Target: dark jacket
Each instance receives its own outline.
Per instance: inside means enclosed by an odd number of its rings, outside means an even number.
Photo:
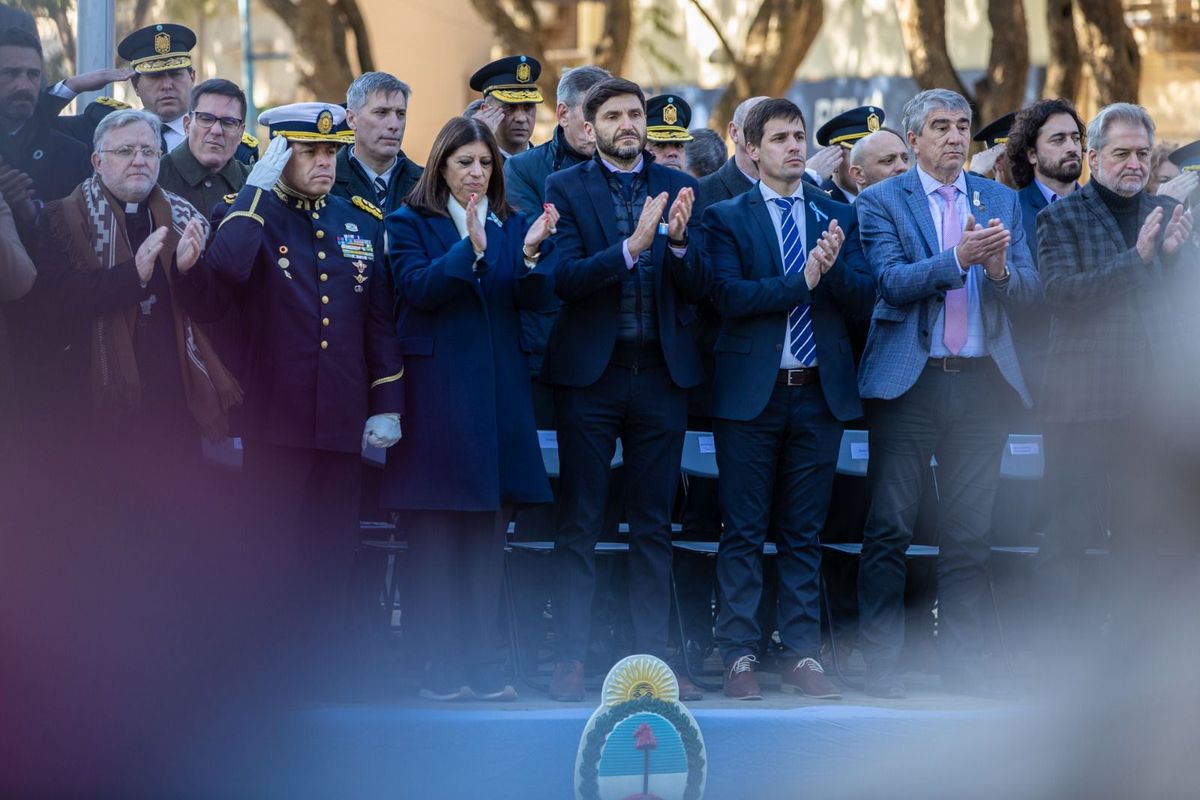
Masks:
[[[589,160],[589,157],[576,152],[566,140],[562,128],[557,126],[552,139],[538,146],[507,159],[504,166],[506,197],[510,205],[532,218],[539,214],[546,197],[545,180],[551,174]]]
[[[375,188],[360,165],[350,157],[351,147],[341,147],[336,158],[336,174],[334,186],[329,193],[351,200],[355,195],[366,199],[380,207],[386,215],[402,206],[404,199],[416,184],[423,173],[423,167],[414,163],[401,151],[398,155],[398,162],[390,177],[386,201],[380,204]]]
[[[832,217],[837,219],[846,237],[835,264],[810,293],[802,272],[785,275],[778,237],[760,190],[751,191],[710,207],[704,216],[704,238],[713,275],[715,304],[723,319],[715,346],[714,417],[747,421],[761,414],[774,388],[786,339],[788,313],[796,306],[809,303],[823,395],[833,415],[844,422],[862,416],[849,332],[869,318],[875,298],[874,279],[863,255],[854,209],[831,200],[816,188],[804,187],[806,252],[811,251]]]
[[[329,195],[311,201],[246,185],[215,220],[216,230],[201,261],[180,281],[187,309],[200,322],[216,321],[235,303],[246,323],[239,358],[227,360],[246,396],[234,419],[240,435],[253,441],[289,447],[359,453],[364,424],[370,414],[403,413],[403,365],[393,332],[393,300],[378,210]]]
[[[1039,268],[1046,304],[1052,313],[1047,358],[1038,417],[1046,422],[1079,422],[1122,419],[1138,413],[1144,400],[1152,397],[1164,370],[1177,370],[1181,362],[1171,355],[1179,341],[1178,318],[1173,314],[1169,298],[1172,286],[1184,286],[1184,275],[1193,264],[1184,263],[1195,252],[1185,245],[1171,257],[1163,257],[1160,249],[1149,264],[1143,262],[1135,247],[1128,246],[1113,215],[1092,182],[1048,207],[1037,217]],[[1164,209],[1164,220],[1169,220],[1176,202],[1169,198],[1142,194],[1137,217],[1139,227],[1156,205]]]
[[[197,161],[185,140],[161,161],[158,181],[159,185],[185,199],[207,218],[211,220],[218,206],[225,206],[225,195],[238,193],[244,186],[251,168],[232,158],[216,173],[211,173]]]
[[[382,503],[386,508],[491,512],[504,504],[549,502],[551,496],[534,421],[532,393],[519,343],[519,309],[543,307],[553,297],[554,243],[544,242],[536,269],[527,269],[521,251],[529,223],[525,215],[513,214],[501,224],[490,218],[485,224],[487,248],[476,272],[475,252],[450,219],[405,207],[387,217],[389,255],[399,307],[396,333],[407,369],[406,425],[403,439],[389,451],[382,486]]]
[[[737,165],[735,160],[732,156],[715,172],[699,180],[695,210],[697,216],[702,217],[704,211],[713,204],[736,197],[751,188],[754,184],[741,170]]]
[[[93,173],[89,158],[90,149],[65,134],[53,130],[34,115],[17,134],[10,136],[0,135],[0,154],[8,165],[28,175],[32,180],[36,200],[46,203],[66,196]]]
[[[547,180],[547,199],[561,212],[555,237],[560,260],[555,276],[555,290],[563,305],[549,340],[543,368],[543,379],[546,383],[585,388],[599,379],[609,364],[617,338],[623,282],[631,277],[623,255],[623,241],[617,232],[611,191],[604,172],[607,168],[596,158],[551,175]],[[706,296],[712,283],[699,252],[699,221],[693,213],[689,223],[689,246],[681,259],[668,248],[666,234],[657,234],[651,247],[651,257],[657,269],[656,300],[659,342],[672,380],[678,387],[688,389],[701,384],[703,373],[692,329],[696,316],[691,304]],[[681,189],[697,187],[695,179],[685,173],[656,164],[648,151],[644,156],[650,197],[668,192],[668,210]]]
[[[556,126],[553,137],[543,144],[507,159],[504,166],[506,198],[512,206],[532,219],[540,213],[546,197],[545,182],[549,175],[588,160],[588,158],[574,150],[565,139],[562,128]],[[540,376],[546,345],[560,305],[556,298],[543,310],[521,310],[521,345],[528,355],[530,372],[535,377]]]

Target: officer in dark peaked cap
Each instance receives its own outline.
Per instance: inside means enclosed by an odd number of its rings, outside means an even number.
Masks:
[[[1017,111],[1006,114],[984,125],[973,137],[973,141],[983,144],[985,149],[972,158],[969,171],[994,180],[1011,187],[1014,183],[1006,152],[1006,146]]]
[[[690,105],[682,98],[675,95],[659,95],[646,100],[647,132],[647,147],[654,156],[656,162],[665,166],[686,171],[684,144],[695,139],[688,131],[692,116]]]
[[[132,32],[117,45],[118,55],[130,63],[133,73],[129,79],[145,110],[155,113],[162,121],[162,149],[166,154],[186,140],[182,119],[186,116],[195,79],[191,53],[197,42],[196,34],[186,26],[170,23],[155,23]],[[90,148],[95,127],[105,115],[130,106],[111,97],[100,97],[88,105],[80,115],[55,118],[55,127],[84,142]],[[56,114],[76,96],[63,81],[43,93],[38,115]],[[234,157],[245,164],[253,164],[258,155],[258,140],[245,132]]]
[[[472,89],[483,93],[484,103],[474,116],[493,130],[502,155],[506,158],[529,149],[536,117],[536,108],[544,99],[536,83],[541,73],[541,65],[536,59],[522,54],[499,59],[482,67],[473,74],[469,84]]]
[[[1168,156],[1168,160],[1180,168],[1181,173],[1200,172],[1200,139],[1183,146],[1175,150]],[[1200,189],[1192,189],[1185,197],[1185,201],[1188,207],[1195,209],[1200,202]],[[1200,241],[1200,232],[1193,231],[1193,241]]]
[[[280,553],[295,554],[294,599],[299,619],[313,619],[306,648],[318,648],[333,661],[310,649],[298,651],[323,685],[352,665],[335,660],[356,650],[346,628],[347,594],[357,544],[362,448],[387,448],[400,439],[404,368],[394,330],[392,289],[385,261],[382,213],[370,200],[332,195],[338,149],[354,140],[342,106],[326,103],[297,103],[265,111],[258,120],[270,130],[271,142],[240,191],[213,215],[216,229],[201,265],[184,276],[185,302],[200,321],[216,321],[235,303],[242,326],[231,365],[244,391],[244,404],[233,422],[244,443],[244,473],[254,492],[255,520]]]
[[[816,134],[817,143],[822,147],[838,146],[843,150],[843,156],[837,170],[821,186],[835,201],[849,204],[854,202],[858,193],[857,185],[849,174],[849,151],[858,140],[880,129],[885,119],[884,110],[879,107],[868,105],[848,110],[832,118],[819,128]]]

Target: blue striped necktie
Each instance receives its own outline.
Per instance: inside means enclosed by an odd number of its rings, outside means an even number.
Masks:
[[[782,213],[781,226],[783,245],[783,261],[785,275],[803,271],[805,262],[805,250],[799,228],[792,214],[792,207],[799,198],[793,197],[782,197],[772,199]],[[811,320],[809,304],[805,303],[795,307],[790,311],[788,319],[789,337],[789,351],[805,368],[813,365],[816,354],[816,345]]]

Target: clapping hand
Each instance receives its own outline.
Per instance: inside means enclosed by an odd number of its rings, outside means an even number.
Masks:
[[[991,278],[998,279],[1003,276],[1008,246],[1011,240],[1011,233],[998,218],[990,219],[986,227],[976,224],[974,215],[968,215],[961,240],[954,250],[960,267],[965,270],[974,264],[982,264]]]
[[[676,242],[685,241],[687,236],[687,228],[694,202],[694,190],[689,187],[684,187],[678,193],[675,200],[671,205],[668,217],[668,240]]]
[[[845,238],[844,233],[836,219],[832,219],[829,224],[828,229],[822,233],[815,246],[809,253],[804,269],[805,280],[810,291],[816,287],[825,273],[831,269],[835,263]]]
[[[168,230],[165,226],[158,228],[149,235],[138,249],[135,255],[135,266],[140,280],[143,285],[148,284],[153,274],[156,261],[164,245]]]
[[[477,206],[478,196],[472,192],[465,209],[466,213],[466,225],[469,239],[476,253],[483,253],[487,247],[487,240],[484,225],[478,216]]]
[[[198,219],[192,218],[188,223],[179,241],[176,251],[176,266],[181,274],[186,274],[197,261],[203,249],[204,244],[203,235],[203,227]]]
[[[524,239],[523,251],[529,258],[531,253],[536,253],[541,243],[556,231],[556,227],[559,217],[559,213],[553,204],[545,203],[543,212],[530,227]]]

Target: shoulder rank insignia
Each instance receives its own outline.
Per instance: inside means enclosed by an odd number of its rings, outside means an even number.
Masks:
[[[358,195],[352,197],[353,204],[360,209],[372,215],[377,219],[383,220],[383,211],[375,205]]]
[[[259,140],[255,137],[248,133],[243,133],[241,143],[252,148],[258,148],[259,144]]]
[[[228,204],[232,205],[235,201],[237,197],[237,193],[232,193],[224,195],[223,200]]]
[[[132,107],[128,104],[111,97],[105,96],[99,96],[94,101],[95,103],[113,108],[117,110],[128,109]]]

